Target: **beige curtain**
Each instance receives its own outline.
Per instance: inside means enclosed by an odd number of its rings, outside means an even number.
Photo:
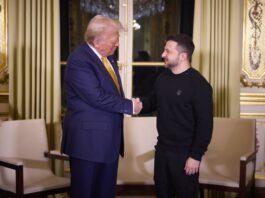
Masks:
[[[194,42],[196,47],[192,62],[193,66],[199,70],[207,79],[213,87],[214,105],[214,115],[220,117],[239,117],[240,107],[239,101],[240,85],[240,76],[242,45],[242,26],[243,0],[195,0],[194,26],[193,35]]]
[[[11,119],[22,119],[45,118],[47,125],[49,144],[51,149],[59,149],[60,137],[60,50],[60,43],[59,36],[60,32],[59,17],[59,0],[8,0],[8,62],[10,79],[9,92],[10,115]]]

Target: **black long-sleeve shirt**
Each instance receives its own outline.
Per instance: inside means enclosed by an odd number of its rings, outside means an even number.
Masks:
[[[212,88],[203,76],[196,70],[192,68],[191,68],[180,74],[174,74],[168,69],[158,77],[154,86],[154,94],[148,99],[143,99],[143,112],[148,112],[157,110],[157,121],[158,139],[157,148],[170,150],[178,152],[188,152],[193,159],[200,160],[207,148],[212,136],[213,120]]]

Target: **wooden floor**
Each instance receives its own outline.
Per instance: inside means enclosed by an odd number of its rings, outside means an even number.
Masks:
[[[116,198],[157,198],[154,196],[116,196]]]
[[[139,196],[129,195],[127,196],[123,195],[119,195],[121,196],[116,196],[116,198],[156,198],[156,196]],[[57,198],[70,198],[65,194],[61,194],[57,196],[59,197]],[[54,196],[48,196],[48,198],[52,198]]]

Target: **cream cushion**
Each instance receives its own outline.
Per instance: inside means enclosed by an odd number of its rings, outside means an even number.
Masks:
[[[213,132],[212,139],[207,151],[204,156],[201,163],[200,168],[200,174],[199,179],[200,183],[205,184],[210,184],[226,186],[231,187],[239,187],[240,163],[240,159],[244,160],[246,157],[245,155],[255,152],[256,124],[255,120],[251,119],[222,118],[214,118],[214,127]],[[250,181],[252,177],[255,170],[255,164],[250,162],[247,166],[247,176],[246,185]]]
[[[51,170],[50,165],[48,159],[44,157],[44,151],[48,151],[48,144],[45,123],[44,119],[35,119],[33,120],[27,120],[7,121],[3,122],[0,126],[0,160],[11,162],[15,164],[23,164],[24,184],[24,194],[25,194],[62,187],[66,187],[70,185],[70,178],[56,177]],[[0,170],[0,188],[8,191],[15,192],[15,184],[16,182],[15,171],[11,169],[3,168],[1,165]]]

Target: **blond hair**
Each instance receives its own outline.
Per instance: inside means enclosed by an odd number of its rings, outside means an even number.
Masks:
[[[85,41],[91,44],[94,39],[101,36],[105,33],[106,28],[112,28],[116,30],[117,30],[117,32],[121,31],[124,29],[120,21],[112,19],[108,17],[100,15],[97,15],[91,19],[88,24],[84,37]]]

